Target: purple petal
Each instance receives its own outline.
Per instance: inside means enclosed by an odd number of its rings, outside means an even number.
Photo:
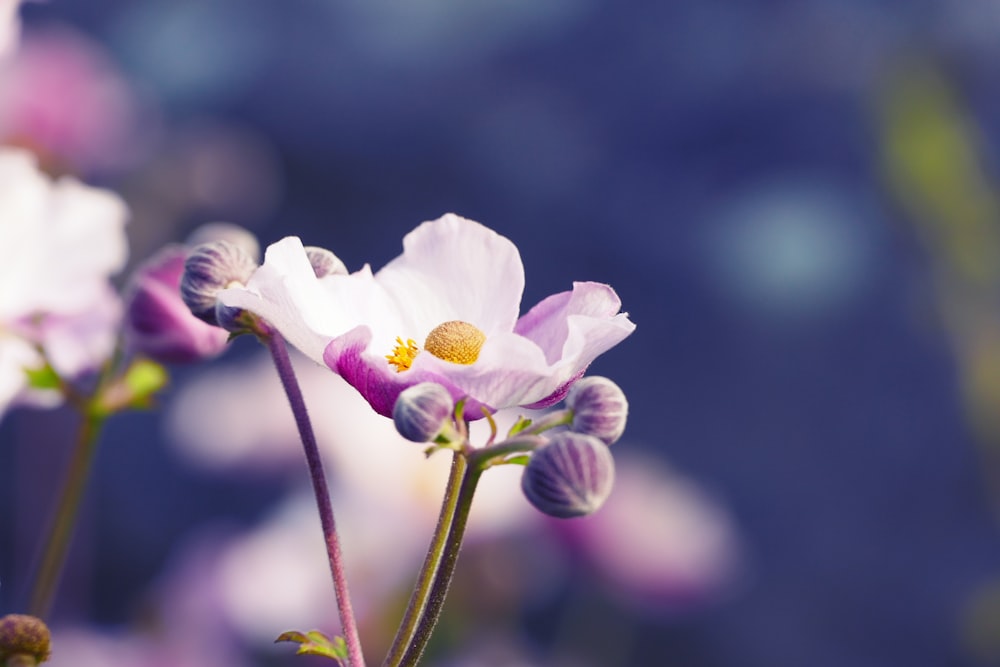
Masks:
[[[576,316],[599,320],[609,320],[619,313],[621,306],[621,301],[613,289],[609,285],[593,282],[575,282],[572,291],[562,292],[545,298],[518,320],[514,332],[531,340],[541,347],[545,354],[547,361],[552,364],[563,358],[565,345],[569,336],[570,324],[570,316]]]
[[[158,361],[168,363],[190,363],[214,356],[222,352],[227,343],[228,333],[193,316],[181,298],[179,287],[187,249],[179,244],[166,247],[137,270],[127,297],[126,330],[130,347]]]
[[[482,408],[492,409],[460,389],[445,376],[415,367],[403,372],[397,372],[384,358],[367,352],[372,336],[370,329],[365,326],[360,326],[332,340],[325,350],[323,357],[327,366],[340,375],[360,393],[377,413],[391,418],[394,406],[400,393],[407,388],[423,382],[433,382],[444,386],[456,401],[466,398],[464,413],[467,420],[483,418]],[[420,357],[432,357],[428,353]]]

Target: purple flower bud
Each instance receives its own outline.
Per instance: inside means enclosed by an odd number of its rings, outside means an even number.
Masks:
[[[343,262],[332,252],[326,249],[314,246],[305,247],[306,254],[317,278],[322,278],[329,275],[346,275],[348,272]]]
[[[50,654],[50,631],[43,621],[33,616],[14,614],[10,614],[0,618],[0,664],[6,664],[17,655],[32,659],[35,663],[23,662],[19,664],[40,664],[47,660]],[[12,660],[11,664],[18,664]]]
[[[565,401],[568,408],[573,411],[573,419],[570,429],[576,432],[593,436],[609,445],[617,441],[623,433],[627,419],[628,403],[623,391],[612,381],[604,377],[592,376],[580,380],[570,389]]]
[[[410,387],[401,392],[394,405],[393,418],[397,431],[408,440],[415,442],[430,442],[447,430],[451,423],[455,408],[455,402],[448,390],[436,383],[425,382]]]
[[[204,224],[195,229],[185,240],[185,245],[191,248],[215,241],[226,241],[241,248],[254,262],[259,262],[261,253],[259,242],[253,233],[238,225],[225,222],[213,222]]]
[[[210,324],[217,325],[216,308],[217,296],[220,291],[234,284],[245,284],[253,273],[257,266],[253,259],[240,247],[226,241],[215,241],[197,246],[186,258],[180,290],[182,298],[195,316]]]
[[[164,248],[136,270],[128,292],[125,329],[129,346],[133,350],[161,363],[190,363],[215,356],[225,349],[228,333],[195,317],[181,299],[180,287],[187,250],[184,246],[171,245]]]
[[[570,432],[561,432],[552,436],[546,444],[534,451],[522,477],[522,490],[532,505],[545,514],[560,518],[571,518],[593,513],[603,504],[612,491],[614,480],[614,461],[609,449],[605,444],[593,436]]]

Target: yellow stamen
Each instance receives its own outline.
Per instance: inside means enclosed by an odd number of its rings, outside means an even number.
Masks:
[[[423,348],[440,359],[459,364],[468,365],[475,362],[486,339],[485,334],[475,326],[466,322],[457,320],[442,323],[432,330],[427,337]]]
[[[409,339],[404,343],[400,336],[396,338],[397,345],[391,354],[385,356],[389,364],[395,366],[398,373],[409,369],[419,350],[414,340]]]

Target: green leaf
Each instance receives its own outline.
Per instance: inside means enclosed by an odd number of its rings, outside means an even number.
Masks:
[[[46,363],[42,368],[33,369],[24,369],[28,379],[29,386],[34,389],[48,390],[51,389],[59,389],[62,385],[61,378],[52,366]]]
[[[504,460],[503,463],[506,464],[527,465],[529,462],[531,457],[528,455],[519,455],[517,456],[513,456]]]
[[[533,420],[522,417],[519,417],[517,422],[513,425],[507,435],[508,439],[511,438],[531,426]]]
[[[169,376],[165,368],[156,362],[146,359],[137,359],[129,367],[125,373],[123,380],[135,398],[140,399],[148,398],[164,387],[167,383]]]
[[[331,639],[318,630],[313,630],[303,634],[297,631],[290,631],[282,633],[274,642],[291,642],[299,644],[296,655],[317,655],[333,659],[342,665],[346,664],[348,657],[346,642],[342,637],[336,636]]]

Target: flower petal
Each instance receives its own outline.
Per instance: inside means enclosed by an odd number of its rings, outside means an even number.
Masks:
[[[323,350],[331,338],[349,329],[354,323],[343,308],[339,308],[324,280],[317,279],[300,239],[296,237],[287,237],[268,247],[263,265],[256,270],[246,286],[235,286],[219,292],[219,300],[227,306],[245,309],[263,318],[274,327],[297,348],[318,363],[322,363]]]
[[[482,407],[493,413],[492,408],[459,388],[444,375],[436,371],[432,362],[429,368],[421,368],[416,364],[409,370],[399,373],[382,357],[367,352],[372,340],[372,331],[366,326],[360,326],[332,340],[323,354],[326,365],[340,375],[360,393],[377,413],[391,418],[394,405],[400,393],[407,388],[423,382],[434,382],[445,387],[456,401],[466,398],[464,413],[467,419],[474,420],[484,417]],[[417,360],[426,359],[442,362],[429,354],[420,354]]]
[[[564,349],[569,333],[569,317],[573,315],[599,319],[608,319],[618,314],[622,304],[614,290],[609,285],[593,282],[574,282],[573,290],[552,295],[544,299],[519,319],[514,329],[515,332],[533,341],[542,348],[549,363],[555,363],[564,356]]]
[[[423,223],[404,238],[404,252],[376,274],[376,279],[394,299],[396,310],[407,315],[404,322],[410,329],[395,334],[423,341],[429,331],[446,320],[462,320],[475,325],[488,336],[494,333],[511,331],[517,319],[524,285],[524,272],[519,253],[512,242],[481,224],[453,214],[448,214],[437,220]]]

